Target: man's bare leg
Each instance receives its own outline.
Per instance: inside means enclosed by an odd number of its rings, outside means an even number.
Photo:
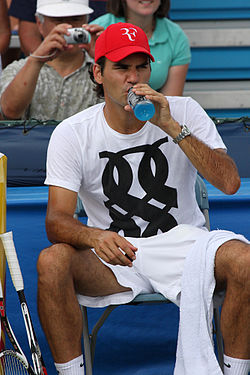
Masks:
[[[221,314],[221,329],[224,340],[224,350],[226,355],[230,357],[244,359],[250,359],[250,335],[249,324],[250,310],[249,306],[250,298],[250,246],[237,240],[232,240],[223,244],[217,252],[215,263],[215,276],[218,288],[226,287],[226,295]]]
[[[113,272],[101,262],[91,250],[76,250],[72,247],[66,244],[56,244],[42,251],[39,257],[37,266],[38,272],[38,310],[41,323],[46,336],[55,362],[60,363],[65,363],[81,355],[82,316],[76,296],[76,292],[84,295],[93,296],[107,295],[130,290],[118,284]]]

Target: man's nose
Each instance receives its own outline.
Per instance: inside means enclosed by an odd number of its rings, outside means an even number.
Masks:
[[[129,83],[135,84],[138,83],[138,72],[135,70],[131,70],[128,74],[128,79],[127,79]]]

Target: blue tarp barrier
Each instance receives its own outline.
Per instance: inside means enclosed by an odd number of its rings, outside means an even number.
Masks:
[[[240,176],[246,178],[250,177],[250,118],[243,118],[238,121],[232,121],[228,120],[225,123],[224,120],[215,120],[219,132],[228,149],[228,153],[234,160],[238,168]]]
[[[4,153],[8,159],[7,186],[42,186],[45,178],[46,160],[46,152],[49,139],[57,123],[54,122],[40,123],[35,122],[23,123],[22,126],[20,121],[16,122],[5,123],[0,121],[0,152]],[[228,148],[228,154],[233,157],[239,169],[240,177],[250,177],[250,118],[241,118],[239,119],[228,120],[222,119],[214,120],[221,135]]]

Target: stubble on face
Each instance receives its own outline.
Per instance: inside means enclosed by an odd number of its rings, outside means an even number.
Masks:
[[[110,101],[123,107],[127,104],[127,96],[129,88],[137,83],[148,83],[150,76],[151,71],[150,66],[150,61],[148,56],[142,53],[137,53],[130,55],[124,59],[117,62],[113,62],[107,59],[103,73],[103,85],[105,96],[105,100],[106,102]]]

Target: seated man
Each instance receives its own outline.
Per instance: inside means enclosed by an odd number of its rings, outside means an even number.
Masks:
[[[129,302],[140,293],[159,292],[179,306],[181,291],[188,290],[191,284],[181,285],[182,274],[188,272],[183,262],[190,259],[190,253],[208,254],[212,267],[205,269],[204,278],[211,277],[212,293],[207,297],[211,299],[215,285],[217,290],[227,290],[221,316],[221,328],[224,338],[226,363],[225,374],[247,375],[250,361],[248,321],[250,246],[246,238],[227,231],[206,231],[204,218],[196,202],[195,185],[197,170],[212,184],[227,194],[234,194],[240,186],[240,178],[234,162],[225,152],[225,146],[212,121],[198,104],[190,98],[180,97],[167,97],[149,87],[151,55],[146,35],[139,27],[126,23],[117,23],[110,26],[97,38],[93,71],[96,88],[100,95],[104,94],[105,102],[85,110],[59,124],[52,135],[48,149],[46,184],[50,187],[46,223],[47,235],[53,245],[41,252],[38,262],[38,301],[39,315],[59,374],[83,374],[81,347],[82,319],[78,301],[86,306],[98,307]],[[210,336],[206,334],[207,347],[202,336],[196,336],[198,350],[188,348],[188,355],[177,361],[175,374],[217,375],[222,373],[214,354]],[[130,87],[135,94],[145,96],[154,103],[155,113],[150,121],[139,121],[126,101]],[[73,217],[79,193],[88,217],[88,225],[84,225]],[[204,315],[205,326],[209,328],[210,323]],[[199,302],[204,305],[206,297]]]
[[[92,10],[88,5],[88,0],[68,0],[66,5],[65,1],[55,1],[37,0],[37,25],[44,40],[34,52],[28,57],[12,63],[3,70],[0,82],[0,103],[2,119],[26,119],[35,118],[41,120],[47,120],[52,119],[60,121],[100,101],[93,90],[93,85],[89,78],[88,69],[93,57],[96,37],[102,28],[96,25],[85,25]],[[91,42],[87,44],[67,44],[64,36],[69,35],[68,28],[82,27],[83,23],[91,35]]]

